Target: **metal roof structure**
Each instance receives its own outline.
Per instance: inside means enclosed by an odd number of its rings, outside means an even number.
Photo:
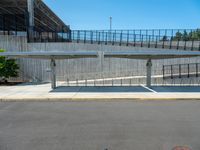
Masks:
[[[34,3],[34,14],[35,30],[39,30],[49,32],[54,31],[61,32],[66,32],[70,30],[70,27],[63,22],[45,3],[41,0],[35,0]],[[4,16],[2,15],[7,15],[6,20],[1,21],[3,22],[7,22],[7,24],[13,24],[17,21],[19,25],[17,26],[24,25],[22,26],[26,25],[26,18],[28,14],[27,5],[27,0],[0,0],[0,17]],[[4,26],[9,26],[7,25],[6,25]]]

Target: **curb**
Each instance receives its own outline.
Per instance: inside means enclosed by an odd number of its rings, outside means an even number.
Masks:
[[[127,101],[199,101],[200,99],[200,98],[22,98],[20,99],[0,99],[0,102],[88,102],[92,101],[99,102],[109,102],[116,101],[120,102]]]

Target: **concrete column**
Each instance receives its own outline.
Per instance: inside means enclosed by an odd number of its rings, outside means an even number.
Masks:
[[[28,14],[28,22],[29,20],[28,25],[29,23],[28,30],[28,40],[31,41],[32,41],[34,34],[34,0],[27,0]]]
[[[34,0],[27,0],[27,6],[28,4],[27,8],[28,6],[29,20],[29,26],[34,26]]]
[[[56,64],[55,59],[51,59],[51,65],[50,63],[51,69],[51,85],[52,89],[55,89],[56,87]]]
[[[147,62],[146,66],[147,70],[146,84],[147,87],[151,87],[151,76],[152,66],[152,62],[150,58]]]

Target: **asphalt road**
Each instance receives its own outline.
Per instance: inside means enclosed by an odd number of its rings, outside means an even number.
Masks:
[[[52,102],[0,102],[0,150],[105,150],[106,148],[109,150],[169,150],[178,145],[188,145],[194,150],[200,150],[200,101],[148,101],[133,102]]]

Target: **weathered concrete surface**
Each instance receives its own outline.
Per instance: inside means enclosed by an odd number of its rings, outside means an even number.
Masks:
[[[200,150],[200,145],[199,141],[200,137],[200,101],[155,101],[141,102],[135,101],[133,102],[61,102],[55,103],[31,102],[33,103],[19,102],[15,103],[3,102],[0,103],[0,150],[7,150],[69,150],[123,150],[171,150],[176,146],[182,145],[191,147],[194,150]]]
[[[161,100],[159,99],[166,100],[183,100],[187,99],[200,100],[200,87],[178,87],[180,86],[172,87],[156,87],[148,88],[144,86],[122,87],[110,87],[112,86],[104,87],[75,87],[77,86],[71,87],[67,87],[63,86],[59,87],[54,90],[51,89],[51,85],[49,84],[31,85],[33,84],[20,84],[22,85],[7,87],[9,86],[0,86],[0,101],[88,101],[86,100],[93,101],[99,101],[104,100],[102,101],[125,100]]]
[[[58,79],[62,81],[72,80],[81,79],[79,80],[86,79],[94,79],[114,77],[135,76],[144,76],[146,72],[146,61],[142,60],[137,60],[109,58],[104,59],[104,62],[101,57],[99,60],[92,58],[88,58],[86,59],[58,61],[57,62],[57,71]],[[101,45],[95,44],[71,43],[27,43],[26,37],[4,36],[0,36],[1,40],[0,41],[0,48],[3,48],[10,52],[19,51],[27,52],[34,51],[78,51],[82,50],[87,51],[95,51],[99,52],[106,51],[124,51],[145,50],[149,50],[146,48],[127,46],[116,46],[100,44]],[[20,59],[19,61],[21,69],[21,73],[23,77],[23,80],[28,80],[32,79],[33,80],[50,81],[50,73],[46,70],[50,70],[50,62],[46,60],[34,60]],[[177,59],[157,60],[153,61],[152,71],[152,75],[162,75],[162,65],[192,63],[200,63],[200,58],[186,58],[184,59]],[[159,50],[158,48],[153,50]]]

